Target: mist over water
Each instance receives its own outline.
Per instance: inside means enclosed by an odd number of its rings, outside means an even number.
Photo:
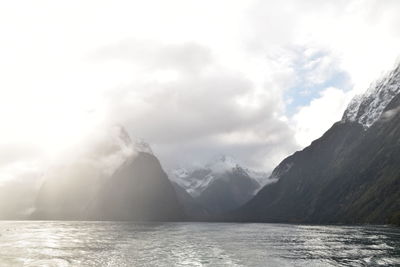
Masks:
[[[400,229],[382,226],[320,226],[265,224],[229,224],[207,223],[143,223],[121,222],[72,222],[50,221],[1,221],[0,226],[0,266],[384,266],[400,264]]]

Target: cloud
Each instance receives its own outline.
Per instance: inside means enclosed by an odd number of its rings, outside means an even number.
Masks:
[[[206,66],[212,62],[211,50],[204,46],[195,43],[171,44],[165,44],[143,40],[132,40],[126,40],[113,45],[106,46],[93,55],[93,58],[106,59],[113,59],[128,60],[132,62],[147,71],[152,71],[168,69],[176,69],[182,72],[194,73],[203,70]]]
[[[298,112],[294,115],[292,119],[294,127],[296,141],[303,147],[307,146],[314,140],[318,138],[336,122],[340,120],[350,98],[348,94],[337,88],[330,87],[321,92],[319,96],[311,101],[309,105],[303,106],[299,108]]]
[[[381,72],[391,68],[398,56],[400,44],[399,17],[400,1],[295,0],[281,1],[195,1],[187,0],[155,1],[69,1],[65,3],[42,1],[26,1],[22,11],[18,2],[1,3],[0,14],[0,37],[1,46],[0,115],[3,129],[0,133],[1,169],[0,177],[18,177],[28,169],[42,170],[51,163],[51,159],[80,143],[82,139],[94,130],[101,131],[116,123],[126,126],[131,136],[139,136],[150,143],[163,164],[168,167],[205,161],[217,154],[230,154],[250,166],[269,171],[283,158],[322,134],[341,113],[350,96],[365,89]]]
[[[268,82],[261,90],[246,77],[245,73],[225,67],[213,56],[210,48],[195,43],[172,45],[167,45],[149,41],[148,43],[127,40],[113,46],[109,46],[95,55],[96,60],[113,60],[117,58],[132,63],[140,74],[151,69],[154,80],[142,75],[132,77],[133,83],[108,93],[110,117],[117,118],[121,124],[125,125],[132,135],[141,137],[150,142],[166,167],[204,162],[218,154],[232,154],[243,162],[258,168],[269,168],[295,147],[291,130],[278,114],[283,107],[279,90],[270,90]],[[157,74],[164,71],[175,73],[175,77],[165,80],[157,79]],[[143,65],[140,58],[147,55],[163,55],[152,57]],[[195,70],[185,67],[196,58]],[[196,60],[203,57],[206,60]]]
[[[43,190],[52,189],[51,193],[56,195],[69,194],[78,197],[80,192],[87,196],[87,193],[96,191],[103,183],[107,179],[125,162],[134,158],[137,154],[138,150],[125,131],[122,127],[113,125],[103,128],[98,128],[96,132],[92,132],[88,135],[56,157],[49,160],[37,159],[29,161],[25,160],[16,160],[11,164],[7,164],[0,168],[0,193],[0,219],[26,219],[34,210],[39,190]],[[43,189],[43,184],[48,186]]]
[[[382,115],[382,117],[381,115],[383,121],[389,121],[400,112],[400,108],[398,108],[400,107],[389,110],[385,111]]]
[[[42,174],[41,171],[34,162],[18,161],[0,168],[0,219],[17,219],[26,218],[32,210],[36,195],[36,193],[40,185],[40,178]]]

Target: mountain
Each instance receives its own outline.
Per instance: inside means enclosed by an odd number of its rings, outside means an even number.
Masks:
[[[233,168],[222,173],[215,173],[211,174],[214,178],[207,187],[203,190],[199,196],[195,198],[197,202],[207,209],[212,214],[219,214],[236,209],[252,198],[261,185],[254,179],[250,177],[246,171],[239,166]]]
[[[176,195],[173,187],[166,174],[162,169],[158,160],[154,155],[144,152],[140,152],[135,157],[127,160],[113,175],[110,179],[106,180],[94,199],[94,203],[89,206],[89,218],[96,220],[115,220],[124,221],[128,220],[135,221],[175,221],[184,219],[184,213]]]
[[[233,158],[225,156],[221,157],[202,167],[189,171],[182,169],[175,170],[171,173],[170,178],[179,190],[184,190],[189,193],[192,198],[190,199],[187,197],[181,201],[189,200],[190,203],[195,203],[197,207],[203,207],[208,215],[213,215],[227,212],[236,209],[252,198],[261,186],[257,179],[261,180],[261,173],[254,172],[255,177],[251,176],[252,172],[239,166]],[[191,204],[192,210],[197,209]]]
[[[375,123],[380,117],[383,112],[390,103],[394,97],[400,93],[400,64],[399,66],[380,80],[370,86],[370,88],[362,95],[357,96],[353,98],[343,115],[342,122],[357,122],[362,125],[366,129]]]
[[[382,224],[400,219],[400,66],[371,86],[364,95],[354,98],[349,105],[341,121],[334,124],[325,134],[303,150],[297,152],[285,159],[276,167],[271,176],[276,182],[265,186],[254,198],[239,209],[229,215],[229,220],[267,222],[320,223],[373,223]]]
[[[150,147],[141,141],[132,141],[122,127],[114,127],[110,133],[106,133],[100,138],[89,145],[87,149],[73,155],[71,159],[62,162],[49,170],[40,189],[37,197],[35,210],[32,215],[32,219],[52,219],[75,220],[89,219],[94,220],[150,220],[163,221],[180,220],[184,218],[184,213],[178,200],[172,185],[169,181],[158,160],[152,153]]]
[[[181,204],[184,210],[186,215],[192,220],[206,220],[210,215],[210,214],[201,204],[197,202],[195,198],[190,195],[185,189],[173,181],[172,184],[174,188],[179,201]]]

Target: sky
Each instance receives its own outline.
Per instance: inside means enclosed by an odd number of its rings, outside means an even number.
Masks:
[[[164,1],[101,1],[17,1],[0,1],[0,121],[2,125],[0,133],[0,182],[20,178],[25,181],[32,177],[43,175],[56,159],[70,157],[89,140],[95,139],[115,125],[122,125],[133,139],[138,138],[147,141],[166,169],[202,164],[221,154],[230,155],[246,166],[259,170],[269,172],[284,158],[322,135],[334,122],[339,120],[347,104],[353,96],[366,90],[369,84],[394,67],[400,56],[400,1],[393,0],[377,1],[368,0],[242,1],[229,0],[209,1],[176,0]]]

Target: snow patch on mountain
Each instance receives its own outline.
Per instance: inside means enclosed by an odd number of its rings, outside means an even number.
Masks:
[[[344,122],[348,121],[355,122],[355,121],[363,125],[366,130],[377,121],[381,116],[386,107],[395,96],[400,93],[400,64],[395,69],[381,79],[371,85],[367,91],[364,94],[354,97],[344,113],[342,120]]]
[[[194,168],[190,170],[183,168],[176,169],[169,172],[169,179],[185,189],[188,193],[194,197],[198,196],[215,181],[219,179],[229,179],[229,176],[223,174],[240,170],[244,172],[252,179],[262,187],[270,182],[268,179],[269,175],[265,173],[252,170],[248,168],[242,168],[233,157],[226,156],[220,156],[220,157],[202,167]]]
[[[200,169],[192,171],[189,171],[184,168],[180,168],[170,171],[169,176],[170,180],[185,189],[188,193],[194,197],[198,196],[214,181],[215,177],[210,170],[204,169]]]

